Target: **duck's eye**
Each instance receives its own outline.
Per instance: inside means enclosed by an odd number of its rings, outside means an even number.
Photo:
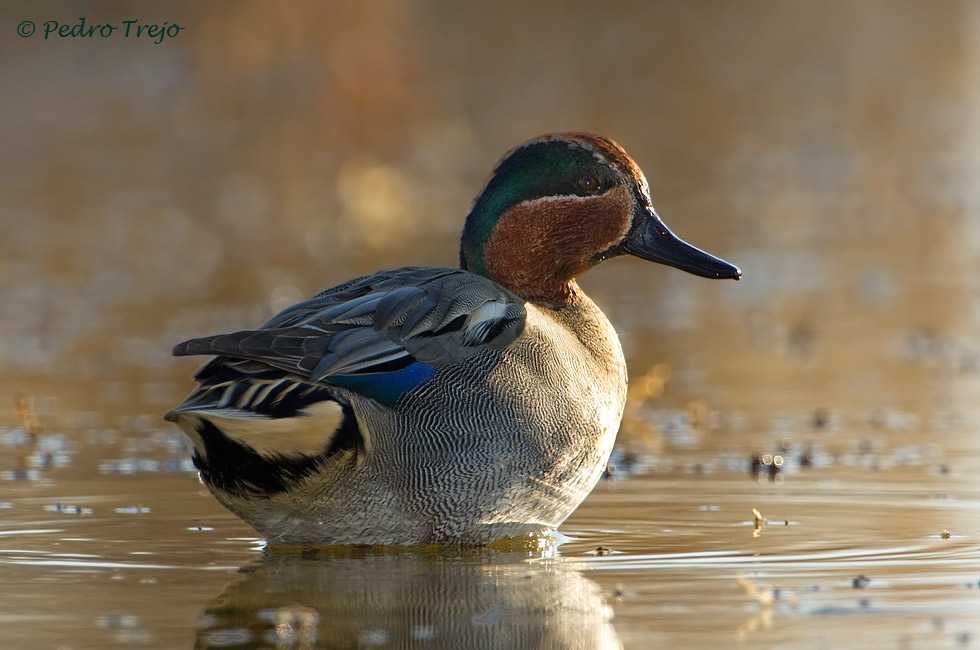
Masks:
[[[577,181],[577,187],[583,192],[589,194],[593,194],[599,191],[600,187],[599,180],[594,176],[590,174],[586,174],[579,177]]]

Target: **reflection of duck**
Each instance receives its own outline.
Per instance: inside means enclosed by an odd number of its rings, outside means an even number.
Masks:
[[[713,278],[739,278],[738,269],[675,238],[654,212],[643,172],[616,143],[588,134],[560,134],[534,139],[513,150],[499,163],[466,220],[461,242],[461,269],[404,268],[354,280],[282,312],[259,329],[192,340],[176,346],[175,355],[218,355],[198,372],[199,389],[166,417],[180,425],[192,440],[201,477],[218,499],[276,544],[485,544],[507,537],[543,533],[561,524],[596,484],[613,444],[625,401],[626,367],[616,334],[606,317],[576,285],[575,276],[609,258],[627,253]]]
[[[487,648],[556,648],[579,649],[622,648],[610,623],[610,612],[596,584],[560,561],[527,564],[526,555],[485,550],[455,556],[415,553],[352,555],[342,556],[319,554],[315,557],[266,553],[262,560],[243,569],[244,578],[226,588],[203,613],[197,636],[197,648],[225,647],[354,648],[364,647]]]

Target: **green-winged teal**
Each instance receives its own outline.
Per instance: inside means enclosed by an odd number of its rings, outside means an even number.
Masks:
[[[200,386],[165,418],[178,424],[194,443],[194,461],[205,484],[223,504],[277,545],[379,544],[384,545],[444,544],[483,545],[508,537],[548,533],[564,521],[597,483],[613,447],[625,401],[628,374],[617,335],[606,317],[576,284],[575,276],[610,258],[626,253],[706,277],[739,279],[740,270],[677,239],[654,212],[644,175],[625,151],[611,140],[580,132],[537,137],[513,149],[498,163],[466,219],[461,241],[460,269],[405,267],[352,280],[283,311],[258,329],[190,340],[175,347],[175,355],[214,355],[194,376]]]

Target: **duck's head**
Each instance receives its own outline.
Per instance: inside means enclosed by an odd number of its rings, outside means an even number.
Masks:
[[[511,150],[498,163],[465,222],[461,245],[461,267],[496,281],[527,300],[552,304],[567,302],[576,295],[575,276],[612,257],[628,254],[711,278],[739,279],[741,270],[682,241],[671,232],[654,211],[645,177],[637,165],[619,145],[608,139],[584,133],[564,133],[537,137]]]

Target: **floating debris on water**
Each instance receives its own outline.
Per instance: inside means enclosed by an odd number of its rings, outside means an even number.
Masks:
[[[814,466],[814,456],[812,450],[809,448],[805,448],[801,453],[799,457],[798,463],[801,468],[806,469]]]
[[[93,510],[90,508],[80,506],[73,504],[65,504],[57,503],[44,506],[44,510],[51,512],[54,512],[66,514],[72,514],[84,516],[88,516],[93,514]]]
[[[738,575],[736,578],[738,585],[750,596],[763,606],[768,607],[772,605],[776,602],[786,602],[794,606],[797,604],[797,600],[796,595],[792,592],[767,585],[759,583],[743,575]]]
[[[863,589],[871,582],[870,578],[862,574],[852,580],[852,587],[855,589]]]
[[[624,586],[620,583],[614,586],[613,595],[614,600],[617,604],[622,602],[625,594]]]
[[[750,459],[750,471],[753,477],[758,480],[765,476],[772,482],[776,482],[777,478],[781,479],[782,470],[785,463],[785,456],[778,454],[757,454]]]
[[[812,424],[813,428],[821,429],[826,428],[829,423],[831,418],[830,413],[825,409],[819,408],[813,413],[812,420]]]
[[[752,511],[754,515],[754,526],[753,537],[757,537],[761,534],[762,526],[767,523],[761,513],[758,509],[753,507]]]

